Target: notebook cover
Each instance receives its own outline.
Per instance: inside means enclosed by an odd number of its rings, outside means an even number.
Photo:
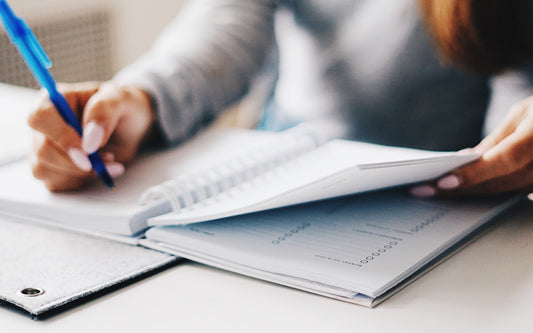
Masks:
[[[42,319],[121,287],[132,283],[174,265],[179,260],[175,256],[137,246],[120,243],[100,238],[47,227],[0,215],[0,306],[13,308],[34,318]]]

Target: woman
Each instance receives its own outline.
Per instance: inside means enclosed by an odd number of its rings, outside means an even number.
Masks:
[[[492,79],[487,74],[473,74],[442,63],[420,17],[419,8],[415,0],[340,0],[329,2],[314,0],[217,0],[197,1],[170,26],[147,55],[121,72],[111,82],[78,84],[63,87],[66,97],[79,111],[85,130],[83,140],[63,123],[45,97],[28,120],[37,132],[31,160],[35,177],[43,180],[49,189],[55,191],[77,189],[94,177],[86,155],[100,148],[114,177],[124,172],[124,163],[131,161],[141,144],[146,142],[175,143],[187,138],[229,105],[238,100],[265,74],[273,82],[263,124],[266,129],[279,130],[301,121],[320,122],[321,126],[339,136],[379,143],[429,149],[448,150],[474,146],[484,134],[492,133],[475,149],[484,154],[481,160],[442,179],[438,183],[415,188],[412,193],[423,196],[434,195],[438,192],[499,192],[522,189],[527,184],[514,182],[516,169],[522,175],[529,172],[523,168],[533,158],[507,160],[526,146],[523,141],[512,141],[510,146],[500,138],[509,136],[509,128],[517,127],[515,116],[496,129],[511,104],[533,92],[529,78],[533,76],[533,70],[525,68],[509,82]],[[443,12],[454,14],[461,8],[483,11],[476,1],[447,1],[448,7],[434,7],[430,1],[420,3],[438,43],[444,45],[436,26],[445,26],[449,22],[433,20]],[[514,131],[528,136],[532,129]],[[476,24],[463,27],[469,32]],[[501,66],[514,65],[519,62],[505,63]],[[475,17],[464,15],[466,21]],[[460,3],[470,3],[464,8]]]

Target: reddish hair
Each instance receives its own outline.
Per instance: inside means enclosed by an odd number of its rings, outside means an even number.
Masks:
[[[488,73],[497,72],[507,68],[518,66],[528,59],[533,59],[533,8],[531,0],[418,0],[421,7],[422,16],[434,38],[438,47],[445,59],[471,70]]]

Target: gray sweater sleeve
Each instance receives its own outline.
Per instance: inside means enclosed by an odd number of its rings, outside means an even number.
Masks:
[[[270,48],[274,42],[274,33],[273,20],[278,0],[192,0],[189,5],[163,33],[155,43],[150,51],[133,64],[125,68],[116,75],[114,80],[120,84],[136,86],[146,91],[151,95],[156,111],[161,132],[168,143],[175,143],[188,137],[198,128],[215,117],[221,111],[242,97],[247,91],[254,76],[260,69]]]
[[[494,77],[490,80],[491,92],[491,97],[485,120],[483,135],[485,136],[489,134],[504,121],[509,109],[516,103],[529,96],[533,96],[533,60],[520,68],[509,70],[501,74]]]
[[[487,112],[483,132],[484,136],[490,134],[497,126],[503,122],[510,108],[516,103],[529,96],[533,96],[533,58],[523,64],[520,68],[514,68],[492,78],[490,82],[491,90],[491,98]],[[524,21],[525,25],[523,28],[529,42],[528,49],[533,51],[533,0],[529,0],[525,6],[529,14]]]

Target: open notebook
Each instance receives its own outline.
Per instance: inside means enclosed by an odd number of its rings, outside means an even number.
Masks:
[[[415,200],[396,190],[357,195],[349,195],[433,178],[472,160],[477,156],[379,146],[342,140],[326,140],[309,127],[299,127],[283,133],[271,133],[243,130],[208,130],[177,149],[152,152],[143,156],[130,167],[126,175],[116,180],[116,188],[112,191],[97,181],[81,193],[50,194],[41,183],[33,178],[26,161],[11,162],[0,167],[0,215],[51,225],[163,251],[218,267],[335,298],[369,306],[375,305],[431,266],[497,214],[512,204],[515,200],[497,199],[486,201],[450,202]]]
[[[116,180],[117,186],[111,191],[97,181],[82,193],[49,193],[42,183],[32,178],[27,162],[10,163],[0,168],[0,209],[3,213],[89,231],[129,236],[141,233],[150,225],[191,223],[286,206],[421,181],[439,176],[451,169],[473,160],[477,156],[443,152],[433,152],[382,146],[343,140],[323,140],[312,127],[300,126],[281,133],[270,133],[248,130],[212,130],[200,135],[178,149],[149,153],[131,166],[125,176]]]

